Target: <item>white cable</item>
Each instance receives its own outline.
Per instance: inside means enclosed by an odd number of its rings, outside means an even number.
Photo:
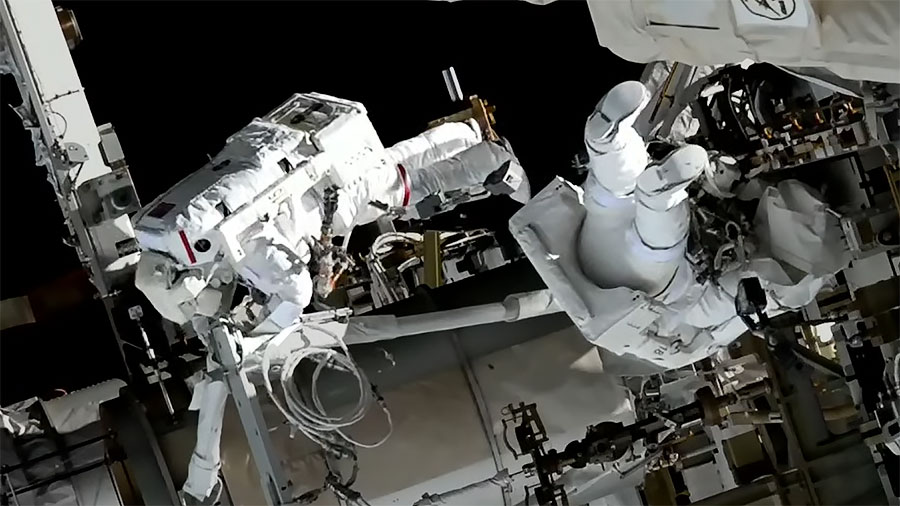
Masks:
[[[900,352],[894,358],[894,365],[893,369],[894,381],[894,385],[895,389],[900,389]]]
[[[381,398],[377,398],[365,374],[353,360],[346,345],[339,336],[323,328],[305,323],[301,323],[286,328],[268,343],[263,356],[262,369],[266,388],[275,405],[288,421],[310,439],[326,449],[346,443],[365,448],[375,448],[384,443],[393,433],[392,416]],[[360,396],[352,410],[340,416],[332,416],[327,413],[319,395],[318,380],[323,369],[331,364],[335,364],[341,370],[355,376]],[[307,346],[291,351],[281,366],[280,379],[284,399],[275,394],[269,373],[272,368],[272,351],[278,347],[291,332],[298,331],[302,333],[304,329],[313,329],[332,337],[340,349]],[[365,443],[354,440],[342,430],[363,419],[371,408],[373,401],[378,403],[385,414],[388,424],[388,432],[376,443]],[[294,371],[304,359],[317,360],[318,364],[313,373],[310,387],[313,405],[309,406],[303,399],[293,380]]]
[[[415,244],[422,243],[424,239],[423,234],[415,232],[390,232],[381,235],[375,241],[372,246],[371,251],[379,255],[384,255],[390,252],[392,248],[390,247],[384,248],[392,243],[400,243]],[[458,234],[460,232],[440,232],[440,240],[443,241],[450,236]],[[487,235],[488,232],[480,230],[478,232],[483,232],[483,235]]]
[[[378,254],[382,251],[383,247],[393,242],[416,243],[422,241],[422,235],[417,233],[407,232],[390,232],[377,237],[370,250]],[[391,247],[386,250],[390,251]]]
[[[493,234],[489,231],[483,229],[479,229],[466,234],[465,236],[461,238],[456,240],[442,245],[442,249],[447,249],[480,239],[486,237],[491,237]]]
[[[417,265],[421,264],[422,262],[421,258],[417,257],[412,257],[400,264],[396,269],[401,273],[407,269]]]

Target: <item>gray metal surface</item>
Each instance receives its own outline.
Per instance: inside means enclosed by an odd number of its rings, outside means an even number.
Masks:
[[[153,429],[143,412],[143,407],[128,389],[123,389],[119,398],[101,404],[101,419],[104,425],[116,433],[116,440],[126,453],[128,469],[146,505],[180,504],[176,489],[159,446]]]
[[[500,323],[404,337],[387,341],[350,346],[352,356],[373,383],[384,391],[446,369],[460,367],[454,335],[459,342],[458,347],[470,360],[550,334],[572,325],[571,321],[563,312],[511,323]],[[501,301],[506,295],[545,288],[542,282],[528,262],[520,261],[458,282],[443,286],[435,290],[425,290],[411,298],[382,308],[367,314],[392,314],[403,316]],[[352,382],[339,382],[321,391],[320,395],[325,405],[339,405],[354,401],[359,394]]]

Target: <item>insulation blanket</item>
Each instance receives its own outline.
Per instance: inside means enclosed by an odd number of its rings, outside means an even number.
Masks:
[[[846,1],[822,0],[785,0],[785,13],[778,12],[779,2],[772,2],[775,14],[755,12],[755,2],[700,0],[687,2],[678,0],[589,0],[588,4],[600,43],[622,58],[637,62],[669,60],[695,65],[714,65],[740,62],[747,59],[794,67],[825,67],[843,78],[884,82],[900,82],[900,12],[896,0],[868,0]]]
[[[818,276],[834,274],[849,264],[850,256],[843,240],[840,224],[837,218],[827,212],[827,207],[813,189],[796,180],[786,180],[773,187],[766,188],[758,207],[754,225],[761,244],[773,257],[804,272]]]

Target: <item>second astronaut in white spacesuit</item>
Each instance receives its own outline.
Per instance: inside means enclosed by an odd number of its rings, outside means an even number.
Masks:
[[[734,298],[741,278],[757,276],[767,293],[769,311],[798,310],[810,302],[821,289],[832,281],[832,275],[849,261],[838,223],[811,189],[791,179],[764,190],[755,219],[754,239],[738,246],[740,259],[722,267],[720,276],[700,282],[686,255],[690,218],[687,186],[710,173],[708,153],[697,145],[680,146],[659,161],[651,161],[641,137],[631,125],[649,100],[649,94],[641,82],[620,83],[604,97],[586,123],[585,141],[590,161],[590,174],[583,187],[586,212],[578,243],[578,259],[583,273],[602,289],[625,287],[644,292],[658,302],[662,312],[650,331],[657,339],[681,342],[683,349],[670,347],[668,358],[641,356],[643,360],[656,359],[659,366],[676,367],[701,359],[729,343],[748,329],[735,313]],[[647,337],[635,335],[632,347]],[[602,346],[602,338],[594,343]]]

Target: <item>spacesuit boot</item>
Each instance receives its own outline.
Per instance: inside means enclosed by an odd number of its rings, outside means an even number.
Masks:
[[[634,188],[636,179],[644,170],[649,160],[643,140],[632,126],[637,117],[646,106],[650,99],[650,94],[642,83],[635,81],[627,81],[616,86],[604,96],[586,122],[584,139],[589,159],[590,172],[584,187],[586,191],[600,208],[613,208],[622,207],[623,203],[616,200],[629,200]]]

